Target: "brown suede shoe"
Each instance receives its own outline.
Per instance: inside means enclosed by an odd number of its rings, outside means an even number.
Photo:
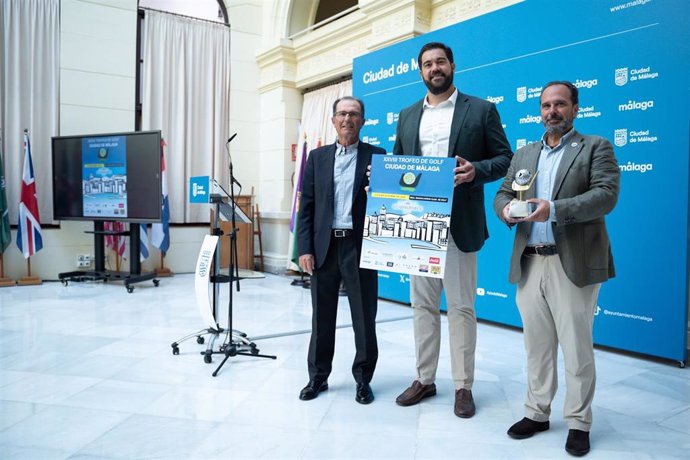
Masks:
[[[419,381],[415,380],[412,385],[396,398],[396,403],[401,406],[410,406],[419,403],[422,399],[436,395],[436,388],[435,383],[428,385],[422,385]]]
[[[471,390],[461,389],[456,391],[455,396],[454,412],[456,416],[463,418],[469,418],[475,415],[476,409],[473,398]]]

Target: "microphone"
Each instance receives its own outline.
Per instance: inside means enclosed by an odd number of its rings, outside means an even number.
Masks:
[[[228,144],[237,136],[237,133],[235,133],[227,140],[226,145],[226,147],[228,151],[228,154],[230,158],[230,170],[231,182],[232,184],[236,184],[240,189],[242,189],[242,185],[237,181],[232,173],[232,161],[230,155],[229,148]]]

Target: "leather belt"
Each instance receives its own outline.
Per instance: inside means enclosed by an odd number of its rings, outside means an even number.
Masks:
[[[541,245],[539,246],[527,246],[524,250],[523,254],[528,255],[533,255],[548,256],[555,255],[558,253],[556,245]]]
[[[333,229],[332,233],[333,237],[338,238],[350,237],[353,231],[350,229]]]

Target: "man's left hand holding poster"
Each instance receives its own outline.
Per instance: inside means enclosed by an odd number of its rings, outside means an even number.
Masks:
[[[456,160],[452,158],[388,155],[371,157],[371,180],[366,213],[360,267],[406,274],[442,278],[444,274],[453,196],[453,179]]]

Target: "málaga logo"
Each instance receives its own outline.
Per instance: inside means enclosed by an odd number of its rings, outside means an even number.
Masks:
[[[628,69],[629,68],[625,67],[623,68],[619,68],[615,69],[615,84],[618,86],[624,86],[628,81]]]
[[[518,102],[523,102],[526,100],[527,96],[527,90],[526,86],[521,86],[523,87],[518,87],[516,91],[516,98]]]
[[[625,146],[627,143],[628,134],[628,130],[626,129],[616,129],[614,132],[614,144],[619,147]]]

